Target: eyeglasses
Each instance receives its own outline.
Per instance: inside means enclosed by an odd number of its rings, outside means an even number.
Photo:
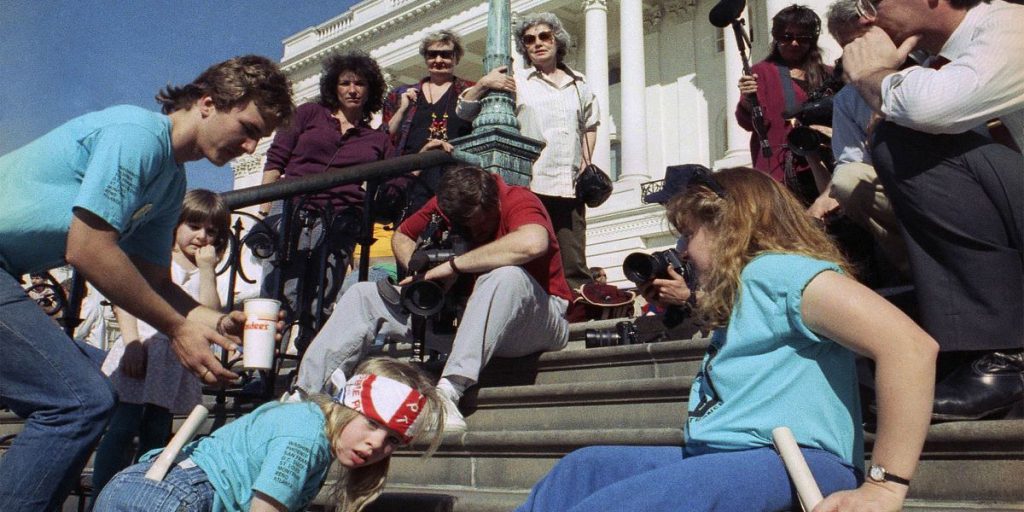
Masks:
[[[554,41],[554,37],[552,31],[544,31],[537,34],[536,36],[532,34],[527,34],[522,37],[522,42],[528,46],[534,44],[538,39],[542,42],[546,43],[550,43]]]
[[[455,54],[454,50],[426,50],[426,59],[429,60],[440,58],[450,60],[454,58]]]
[[[880,0],[857,0],[856,7],[857,14],[862,18],[870,22],[876,21],[878,12],[877,9],[877,4]]]
[[[790,44],[794,41],[802,45],[811,44],[815,40],[815,36],[801,35],[797,35],[789,33],[784,33],[780,34],[773,34],[773,37],[778,41],[786,44]]]

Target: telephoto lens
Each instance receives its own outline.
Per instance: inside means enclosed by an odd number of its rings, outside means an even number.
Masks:
[[[675,249],[668,249],[663,251],[656,252],[649,255],[641,252],[632,253],[623,260],[622,268],[626,278],[639,286],[657,278],[669,279],[668,268],[671,267],[689,282],[689,270],[688,265],[683,263]]]
[[[584,334],[586,348],[597,348],[640,343],[635,324],[629,321],[623,321],[617,323],[614,328],[602,329],[587,329]]]

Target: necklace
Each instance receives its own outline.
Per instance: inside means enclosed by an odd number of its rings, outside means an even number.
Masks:
[[[450,100],[450,96],[448,96],[443,107],[443,113],[439,117],[434,108],[435,104],[428,96],[427,100],[431,107],[431,123],[428,129],[428,139],[438,139],[448,141],[448,103]],[[424,88],[425,93],[429,91],[427,87]],[[445,94],[449,91],[446,89]]]

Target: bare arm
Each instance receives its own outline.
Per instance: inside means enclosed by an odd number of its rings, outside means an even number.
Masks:
[[[416,241],[404,234],[400,231],[396,230],[393,234],[392,239],[392,250],[397,264],[404,269],[408,269],[408,262],[416,247]]]
[[[415,87],[411,87],[404,91],[400,98],[400,103],[399,107],[394,113],[388,122],[389,133],[396,134],[401,126],[404,116],[408,109],[411,103],[416,101],[418,95],[418,91]]]
[[[484,96],[491,90],[500,90],[508,92],[515,92],[516,87],[514,79],[507,74],[508,66],[501,66],[492,70],[486,75],[481,78],[475,85],[464,90],[462,94],[462,98],[469,101],[477,101]]]
[[[876,386],[879,411],[877,437],[872,454],[873,462],[904,478],[912,478],[927,434],[934,393],[935,364],[938,346],[932,338],[892,304],[852,279],[833,272],[823,272],[810,281],[803,294],[802,313],[805,322],[810,329],[874,360],[876,364]],[[876,483],[868,480],[859,489],[832,494],[816,508],[814,512],[840,510],[840,506],[871,501],[882,506],[879,510],[899,510],[908,490],[906,486],[890,482]]]
[[[124,346],[124,351],[118,366],[127,377],[138,379],[145,378],[147,355],[147,349],[144,342],[140,337],[137,318],[120,307],[113,306],[113,311],[119,325]]]
[[[287,512],[288,509],[282,504],[272,498],[261,492],[254,490],[250,505],[249,512]]]
[[[261,184],[267,184],[276,182],[280,178],[282,174],[281,170],[275,169],[270,169],[263,172]],[[269,214],[271,206],[271,202],[260,204],[258,211],[262,214],[265,215]]]
[[[171,282],[168,269],[144,262],[131,260],[117,244],[119,234],[115,229],[97,216],[85,210],[76,209],[69,230],[65,260],[79,271],[111,301],[172,338],[172,345],[184,365],[197,375],[207,377],[207,382],[213,383],[218,377],[227,381],[238,376],[224,369],[216,360],[209,349],[210,343],[216,343],[228,349],[234,350],[236,345],[214,329],[237,327],[221,321],[221,315],[217,312],[200,306],[179,287]]]
[[[218,259],[215,248],[210,244],[199,249],[196,256],[196,262],[199,273],[199,295],[198,300],[200,304],[209,308],[219,311],[221,310],[221,303],[217,289],[216,274],[216,266]]]
[[[595,129],[584,133],[582,144],[582,154],[581,169],[592,163],[591,161],[596,143],[597,133]]]
[[[546,253],[549,243],[547,231],[544,227],[538,224],[526,224],[500,238],[461,255],[454,259],[455,266],[463,273],[483,273],[504,266],[516,266],[524,264]],[[438,265],[426,273],[424,277],[431,280],[442,280],[456,274],[451,265]]]

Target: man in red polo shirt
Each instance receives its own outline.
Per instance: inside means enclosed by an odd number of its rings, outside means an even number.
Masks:
[[[475,276],[476,280],[462,316],[438,388],[447,403],[446,430],[465,430],[466,424],[456,405],[467,388],[477,382],[481,368],[494,356],[518,357],[541,351],[562,349],[568,341],[568,323],[564,315],[572,296],[562,269],[560,250],[548,214],[538,198],[528,188],[506,185],[501,178],[476,167],[464,167],[444,173],[436,196],[401,225],[391,241],[397,262],[405,268],[417,246],[417,240],[437,214],[444,218],[449,227],[467,237],[471,249],[427,271],[422,278],[447,284],[461,274]],[[334,313],[307,349],[299,370],[297,386],[308,392],[331,392],[332,382],[342,382],[366,355],[375,335],[382,332],[394,340],[411,340],[411,314],[382,300],[375,283],[360,283],[350,288],[336,304]]]

